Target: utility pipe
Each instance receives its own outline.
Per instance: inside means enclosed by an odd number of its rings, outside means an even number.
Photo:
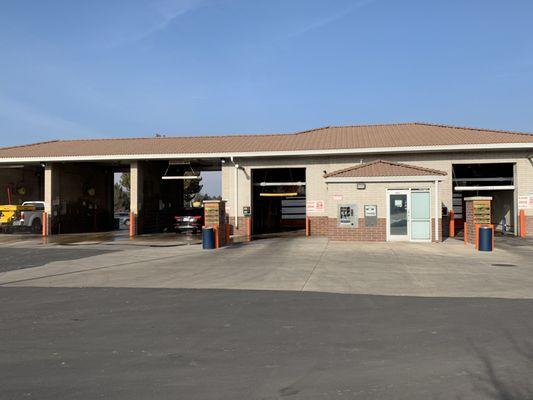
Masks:
[[[439,234],[438,230],[439,222],[439,182],[438,180],[435,180],[435,210],[434,223],[434,227],[435,235],[434,233],[435,241],[438,242],[439,240]]]
[[[235,190],[234,197],[234,229],[238,229],[238,173],[239,165],[234,161],[234,157],[232,156],[231,155],[230,159],[234,166],[235,167],[234,172],[234,186]]]

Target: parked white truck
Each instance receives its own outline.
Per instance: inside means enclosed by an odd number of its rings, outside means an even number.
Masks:
[[[45,207],[45,203],[42,201],[27,201],[22,204],[22,206],[27,206],[32,207],[32,211],[22,211],[19,218],[13,221],[12,225],[14,230],[29,230],[33,233],[37,234],[42,233],[42,215],[44,211]]]

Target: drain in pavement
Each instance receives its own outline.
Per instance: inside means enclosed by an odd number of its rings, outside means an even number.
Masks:
[[[500,267],[517,267],[517,265],[513,264],[499,263],[490,264],[493,266]]]

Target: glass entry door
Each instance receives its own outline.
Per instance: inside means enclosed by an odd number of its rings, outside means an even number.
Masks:
[[[411,240],[416,241],[431,241],[431,227],[430,192],[427,190],[411,190]]]
[[[388,240],[394,241],[399,240],[410,240],[410,190],[394,190],[392,191],[388,191],[387,232]]]

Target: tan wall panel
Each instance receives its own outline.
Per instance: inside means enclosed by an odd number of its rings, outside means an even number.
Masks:
[[[474,163],[492,163],[505,162],[516,163],[517,178],[516,182],[518,195],[533,194],[533,167],[526,157],[530,154],[524,151],[486,152],[428,153],[372,155],[356,156],[321,157],[266,158],[244,159],[237,160],[245,169],[249,175],[252,168],[299,167],[306,168],[307,190],[307,200],[324,200],[330,203],[329,199],[328,188],[323,177],[323,171],[331,172],[360,163],[381,159],[405,163],[443,171],[448,174],[439,185],[439,198],[442,204],[448,208],[452,209],[452,164],[457,163],[469,164]],[[228,163],[223,169],[222,179],[223,197],[228,200],[231,209],[233,201],[233,172],[225,174],[225,170],[234,168]],[[250,188],[250,181],[241,174],[239,181],[239,215],[242,215],[242,205],[249,205],[251,193]],[[326,204],[326,211],[322,213],[313,213],[313,216],[330,215],[332,204]],[[533,209],[527,211],[526,215],[533,215]],[[368,191],[364,196],[372,196]],[[384,197],[380,194],[377,199]]]

